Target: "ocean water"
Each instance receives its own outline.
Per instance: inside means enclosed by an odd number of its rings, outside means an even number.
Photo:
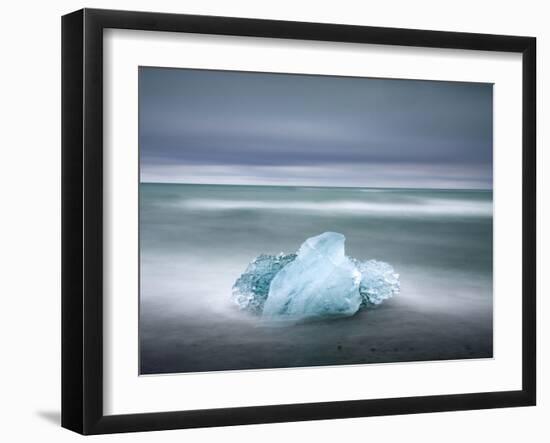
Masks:
[[[492,191],[480,190],[384,189],[161,184],[141,183],[140,190],[140,366],[142,374],[254,369],[328,365],[405,362],[492,357],[493,330],[492,261]],[[362,311],[351,318],[312,322],[282,327],[269,326],[238,310],[231,302],[231,286],[253,258],[262,253],[295,252],[305,239],[326,231],[340,232],[346,236],[346,254],[361,260],[376,259],[390,263],[400,275],[402,293],[373,310]]]

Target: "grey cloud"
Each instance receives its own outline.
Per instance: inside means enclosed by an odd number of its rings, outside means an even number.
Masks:
[[[143,180],[149,180],[154,169],[156,181],[162,181],[163,169],[166,181],[185,182],[186,178],[172,175],[178,165],[230,170],[231,180],[239,180],[234,171],[265,166],[273,175],[294,167],[328,170],[332,181],[351,175],[350,165],[372,169],[373,164],[377,169],[377,181],[357,178],[357,186],[375,186],[393,180],[398,181],[392,171],[406,166],[419,172],[408,179],[409,186],[431,183],[446,187],[480,186],[489,187],[492,180],[492,85],[488,84],[357,78],[154,68],[141,68],[139,75],[140,109],[140,156]],[[288,175],[268,178],[286,184]],[[446,168],[455,171],[452,175],[437,172]],[[204,182],[213,179],[209,176],[204,176]],[[256,177],[258,183],[266,180]]]

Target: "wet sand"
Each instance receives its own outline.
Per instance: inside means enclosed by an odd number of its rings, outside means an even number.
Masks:
[[[262,325],[254,321],[226,321],[211,323],[202,318],[183,318],[179,315],[167,317],[161,323],[157,320],[142,323],[141,358],[141,374],[193,372],[251,369],[378,363],[480,358],[491,358],[493,354],[492,343],[492,319],[489,311],[474,313],[465,317],[462,312],[455,316],[452,312],[432,312],[416,308],[395,298],[372,310],[362,311],[352,317],[283,326]]]

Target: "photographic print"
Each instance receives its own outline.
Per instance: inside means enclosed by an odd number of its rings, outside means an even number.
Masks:
[[[149,67],[139,67],[139,243],[140,247],[139,352],[141,375],[156,374],[492,358],[493,354],[493,176],[493,84],[477,83]]]

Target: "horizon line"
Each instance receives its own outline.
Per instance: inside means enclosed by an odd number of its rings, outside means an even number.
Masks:
[[[426,187],[398,187],[376,186],[340,186],[336,185],[332,186],[312,185],[276,185],[254,184],[241,184],[219,183],[191,183],[181,182],[139,181],[139,184],[179,185],[206,186],[222,186],[245,187],[269,187],[292,188],[318,188],[323,189],[330,188],[353,189],[373,189],[396,190],[432,190],[455,191],[493,191],[493,187],[487,188],[448,188]]]

